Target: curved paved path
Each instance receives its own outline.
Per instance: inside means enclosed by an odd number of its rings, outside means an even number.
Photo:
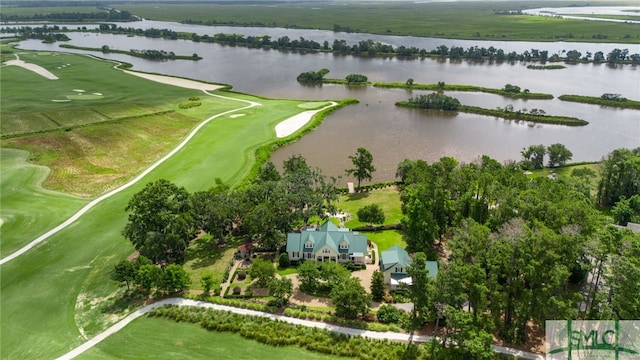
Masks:
[[[261,104],[247,100],[228,97],[212,94],[205,90],[202,91],[208,95],[224,99],[243,102],[249,105],[223,112],[210,117],[202,122],[190,132],[188,136],[176,147],[170,152],[141,173],[131,181],[97,198],[90,202],[61,224],[43,234],[28,244],[11,254],[1,259],[0,260],[0,266],[18,257],[53,235],[67,227],[77,220],[88,211],[104,200],[126,189],[135,184],[164,162],[174,155],[184,147],[199,131],[203,127],[216,118],[235,112],[262,105]]]
[[[180,306],[194,306],[232,312],[243,315],[257,316],[298,325],[323,329],[338,333],[354,336],[363,336],[371,339],[396,341],[405,342],[411,341],[416,342],[426,342],[434,338],[429,336],[415,335],[393,332],[379,332],[349,328],[318,322],[300,319],[279,315],[251,310],[232,307],[204,302],[190,299],[178,298],[168,298],[146,306],[134,312],[108,329],[74,349],[60,357],[56,360],[70,360],[90,349],[111,335],[117,332],[134,320],[144,315],[154,308],[160,307],[168,304]],[[539,360],[543,360],[544,356],[528,352],[497,346],[493,346],[495,352],[519,357],[524,359]]]

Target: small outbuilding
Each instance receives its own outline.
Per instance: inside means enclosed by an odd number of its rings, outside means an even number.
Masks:
[[[411,277],[407,275],[407,268],[412,264],[412,259],[405,249],[395,245],[387,250],[382,252],[380,258],[380,271],[384,274],[385,283],[388,284],[391,290],[395,290],[401,287],[403,284],[407,286],[411,285],[412,281]],[[429,277],[434,278],[437,276],[438,270],[438,266],[437,261],[426,261],[426,268],[429,273]]]

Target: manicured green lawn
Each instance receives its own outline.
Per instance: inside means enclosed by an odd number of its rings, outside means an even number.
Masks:
[[[11,91],[2,91],[2,108],[3,120],[0,126],[0,132],[3,136],[62,128],[90,123],[109,121],[123,116],[142,115],[164,110],[174,110],[180,102],[184,102],[191,96],[200,96],[201,92],[194,90],[159,84],[112,69],[116,63],[96,60],[87,56],[60,53],[13,50],[25,62],[39,65],[57,76],[58,80],[50,80],[31,71],[15,66],[3,66],[0,86]],[[52,100],[68,100],[67,96],[80,97],[99,93],[90,100],[62,102],[56,102]]]
[[[368,239],[376,243],[380,252],[384,251],[388,249],[394,245],[397,245],[403,248],[406,248],[406,244],[403,238],[403,233],[399,230],[387,230],[383,231],[368,232],[364,233]]]
[[[367,225],[367,223],[363,223],[357,220],[357,211],[364,206],[372,204],[377,204],[382,208],[385,215],[385,224],[392,224],[399,223],[402,218],[400,195],[395,186],[382,189],[369,191],[364,191],[360,193],[341,195],[336,206],[343,212],[347,212],[353,215],[353,219],[347,222],[344,226],[351,228]]]
[[[43,189],[40,185],[50,172],[47,168],[30,164],[26,162],[29,153],[20,150],[0,148],[0,205],[0,224],[0,256],[4,257],[38,236],[56,226],[83,206],[88,200]]]
[[[121,234],[127,218],[124,208],[133,194],[139,191],[149,182],[163,178],[185,187],[190,191],[203,190],[213,186],[215,178],[221,178],[225,183],[234,184],[244,178],[255,161],[253,155],[256,148],[273,141],[275,137],[274,125],[300,112],[300,101],[259,99],[246,95],[218,92],[226,96],[260,102],[262,106],[243,111],[246,115],[239,119],[223,116],[211,122],[200,131],[186,147],[135,185],[97,205],[71,226],[53,236],[40,245],[0,268],[0,302],[2,306],[0,326],[0,358],[35,359],[52,358],[63,354],[99,332],[122,316],[122,310],[114,305],[118,287],[108,279],[108,272],[114,264],[123,259],[133,251],[132,247]],[[227,109],[244,107],[246,103],[236,100],[219,100]],[[204,104],[195,110],[205,118],[220,111],[219,107],[208,113]],[[26,235],[16,235],[16,241],[29,241]],[[86,337],[79,332],[77,324],[82,324]],[[49,215],[59,220],[64,218],[63,214]],[[163,331],[173,333],[168,325]],[[85,71],[92,72],[88,66]]]
[[[163,318],[140,318],[77,358],[81,360],[98,359],[206,359],[227,360],[250,359],[338,359],[338,357],[311,352],[296,346],[276,347],[263,344],[256,341],[246,339],[235,333],[207,331],[198,325],[189,323],[179,323]],[[162,330],[170,328],[171,332]]]
[[[592,170],[596,175],[595,182],[599,181],[600,173],[602,165],[599,163],[592,163],[590,164],[568,165],[563,167],[557,168],[545,168],[537,170],[532,171],[532,176],[538,176],[536,177],[544,176],[548,176],[554,173],[559,177],[564,178],[570,177],[573,170],[585,168]]]

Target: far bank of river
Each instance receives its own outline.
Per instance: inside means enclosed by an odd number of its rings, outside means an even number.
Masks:
[[[361,146],[368,148],[374,156],[376,168],[375,181],[393,180],[397,163],[405,158],[421,158],[432,162],[443,156],[453,156],[462,161],[472,161],[480,155],[486,154],[499,160],[519,159],[521,148],[534,144],[564,143],[574,154],[573,161],[597,161],[615,148],[640,146],[640,113],[636,110],[613,109],[593,105],[569,103],[558,100],[516,100],[490,94],[468,93],[448,93],[466,104],[490,108],[512,105],[517,109],[542,109],[549,114],[575,117],[587,120],[590,124],[581,128],[546,125],[531,126],[478,115],[445,113],[395,108],[395,102],[405,100],[419,92],[400,89],[352,88],[340,85],[309,87],[298,84],[294,78],[301,72],[328,68],[332,78],[342,78],[351,73],[365,74],[370,81],[391,82],[413,78],[416,83],[436,83],[463,84],[500,88],[509,83],[538,92],[550,93],[556,96],[567,94],[598,96],[604,93],[619,93],[630,99],[640,99],[640,68],[632,66],[609,67],[605,64],[588,64],[568,65],[566,69],[545,71],[527,69],[525,63],[498,64],[439,61],[433,59],[415,60],[401,60],[393,58],[363,58],[325,54],[306,54],[253,49],[180,41],[109,35],[73,33],[71,43],[75,46],[150,49],[158,49],[188,54],[196,53],[204,59],[197,62],[164,61],[157,62],[116,54],[93,53],[97,56],[133,63],[134,69],[230,84],[238,91],[278,98],[337,99],[352,97],[359,99],[360,104],[347,107],[329,116],[321,126],[298,142],[277,151],[272,159],[276,164],[293,154],[300,154],[330,175],[342,175],[350,165],[347,156]],[[602,50],[628,47],[630,52],[640,52],[640,45],[610,44],[476,42],[453,40],[392,37],[302,30],[259,28],[246,28],[257,34],[294,37],[294,33],[307,38],[307,32],[316,32],[342,39],[348,35],[380,42],[390,37],[394,41],[434,41],[434,45],[419,43],[412,45],[429,49],[442,44],[461,46],[493,46],[515,51],[536,48],[552,53],[555,49]],[[223,32],[244,33],[238,28],[223,29],[192,25],[151,22],[143,22],[153,27],[212,34]],[[41,50],[62,50],[55,44],[43,44],[37,41],[24,41],[20,47]],[[410,45],[405,42],[392,45]]]

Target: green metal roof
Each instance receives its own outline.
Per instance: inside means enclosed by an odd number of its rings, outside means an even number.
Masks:
[[[383,272],[387,270],[392,267],[400,266],[405,267],[409,266],[411,262],[411,259],[406,251],[402,248],[396,245],[395,245],[387,250],[382,252],[380,258],[380,267]]]
[[[390,268],[401,267],[405,269],[412,263],[412,259],[409,255],[407,251],[400,247],[395,245],[387,250],[381,253],[380,262],[380,266],[382,273],[390,269]],[[438,272],[438,266],[437,261],[426,261],[426,268],[429,272],[429,277],[436,277]]]
[[[363,253],[367,253],[367,237],[356,232],[352,232],[347,229],[340,229],[328,220],[317,230],[304,230],[299,233],[288,233],[287,240],[286,252],[315,252],[326,245],[337,253],[353,253],[358,252]],[[313,244],[313,250],[303,247],[310,240]],[[344,242],[348,244],[348,249],[340,249],[340,244]]]

